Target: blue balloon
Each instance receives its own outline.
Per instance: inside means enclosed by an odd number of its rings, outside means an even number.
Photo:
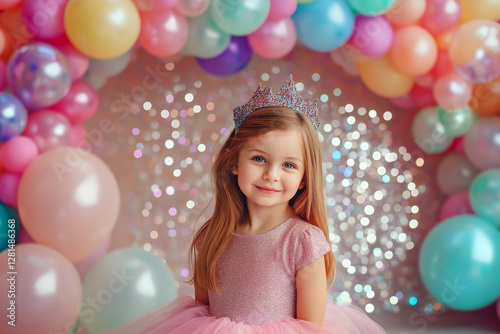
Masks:
[[[146,314],[161,305],[167,304],[177,298],[177,283],[167,264],[159,257],[140,248],[128,247],[115,250],[105,255],[95,263],[85,276],[82,286],[82,305],[79,317],[80,324],[90,333],[102,333],[121,326]]]
[[[26,126],[28,117],[26,109],[19,99],[12,95],[4,92],[0,92],[0,142],[4,142],[8,140],[13,137],[20,135],[24,130]]]
[[[317,0],[309,4],[298,5],[297,9],[292,18],[296,26],[298,38],[302,43],[311,49],[322,52],[332,51],[343,44],[348,40],[352,33],[354,28],[355,16],[352,10],[344,0]]]
[[[469,196],[471,206],[476,214],[498,227],[500,227],[500,169],[494,168],[485,171],[476,176],[470,187]]]
[[[500,231],[491,224],[479,217],[472,215],[458,215],[445,220],[434,227],[425,238],[421,248],[419,259],[419,270],[424,284],[431,294],[445,305],[453,309],[465,311],[480,309],[492,303],[500,297]]]
[[[17,210],[11,207],[0,202],[0,252],[7,248],[9,245],[9,240],[11,240],[10,245],[16,242],[18,238],[21,224]]]
[[[207,72],[218,76],[227,76],[232,75],[244,69],[251,59],[253,53],[247,41],[247,37],[245,36],[240,37],[236,36],[232,36],[227,49],[221,54],[213,58],[196,58],[199,65]]]

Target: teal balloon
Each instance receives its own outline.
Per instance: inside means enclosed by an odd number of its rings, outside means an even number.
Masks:
[[[80,323],[86,330],[90,334],[102,333],[115,328],[140,317],[159,306],[172,301],[177,297],[177,283],[167,264],[157,256],[140,248],[128,247],[115,250],[107,254],[98,261],[94,265],[87,273],[83,282],[83,289],[82,306],[79,318]]]
[[[500,227],[500,169],[493,168],[485,171],[477,175],[472,182],[469,192],[469,197],[470,203],[476,215],[480,216],[497,227]]]
[[[458,215],[445,220],[434,227],[424,240],[419,256],[419,270],[424,284],[430,293],[443,304],[455,310],[468,311],[479,309],[492,303],[500,297],[500,231],[482,218],[472,215]]]
[[[206,12],[196,17],[187,17],[188,25],[188,37],[186,43],[181,51],[184,55],[192,55],[198,58],[212,58],[217,56],[224,52],[229,44],[230,40],[230,34],[220,29],[215,23],[208,12],[207,10]]]
[[[396,0],[368,0],[370,1],[364,0],[347,0],[347,1],[353,10],[358,13],[367,16],[374,16],[382,14],[388,11],[394,4]]]
[[[11,240],[10,245],[17,241],[19,235],[21,223],[19,217],[17,210],[7,205],[0,202],[0,252],[7,248],[9,245],[9,240]]]
[[[236,1],[220,0],[212,0],[210,4],[209,11],[217,26],[222,30],[234,36],[245,36],[257,30],[264,22],[269,14],[270,4],[270,0],[240,0]]]
[[[292,18],[296,26],[298,39],[305,45],[311,49],[316,51],[325,52],[333,50],[339,47],[347,41],[353,32],[354,26],[354,13],[344,0],[317,0],[310,3],[297,6],[297,9]]]
[[[461,136],[468,132],[478,117],[476,113],[472,111],[472,109],[468,106],[455,110],[448,110],[441,107],[438,108],[438,118],[441,124],[444,126],[446,134],[451,137],[456,137]]]

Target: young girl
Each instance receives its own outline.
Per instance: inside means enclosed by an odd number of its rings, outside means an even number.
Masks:
[[[194,259],[194,273],[195,299],[183,295],[173,302],[110,333],[354,333],[367,334],[386,333],[383,329],[370,319],[358,307],[327,304],[327,290],[333,284],[335,261],[329,241],[324,200],[321,151],[317,133],[317,104],[300,98],[291,77],[275,96],[268,87],[263,90],[259,87],[249,102],[234,109],[235,128],[216,157],[212,171],[215,185],[215,208],[212,216],[195,235],[191,248]]]

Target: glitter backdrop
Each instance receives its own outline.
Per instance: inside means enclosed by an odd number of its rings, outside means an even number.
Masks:
[[[328,55],[297,47],[289,56],[279,60],[268,60],[255,56],[245,70],[233,77],[221,78],[204,73],[190,56],[160,60],[138,49],[134,54],[131,64],[123,73],[110,79],[100,91],[101,104],[98,113],[85,123],[89,149],[103,159],[115,174],[121,190],[121,209],[119,219],[113,232],[112,249],[133,245],[141,247],[165,259],[178,281],[179,292],[194,296],[193,287],[185,283],[191,276],[188,260],[188,252],[193,233],[210,216],[212,195],[210,176],[211,161],[232,128],[232,107],[246,102],[254,92],[259,82],[276,92],[291,73],[303,98],[319,99],[320,137],[322,146],[331,243],[337,260],[337,279],[328,296],[340,302],[356,304],[369,313],[387,310],[398,312],[408,308],[425,306],[428,311],[438,304],[427,294],[419,278],[417,263],[419,245],[427,232],[437,221],[437,213],[443,198],[436,185],[435,171],[439,156],[428,156],[418,150],[411,137],[411,120],[417,111],[396,108],[386,100],[369,92],[358,78],[350,76],[330,60]]]

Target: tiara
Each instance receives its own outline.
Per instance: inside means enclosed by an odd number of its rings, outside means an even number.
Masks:
[[[237,133],[240,126],[247,116],[257,109],[265,107],[280,106],[287,107],[305,115],[310,118],[317,131],[319,127],[318,110],[317,106],[318,100],[312,101],[303,99],[299,94],[293,81],[292,75],[290,75],[287,80],[284,86],[282,86],[276,95],[273,94],[270,87],[262,89],[260,84],[249,101],[243,105],[237,107],[233,109],[233,115],[235,126],[235,133]]]

